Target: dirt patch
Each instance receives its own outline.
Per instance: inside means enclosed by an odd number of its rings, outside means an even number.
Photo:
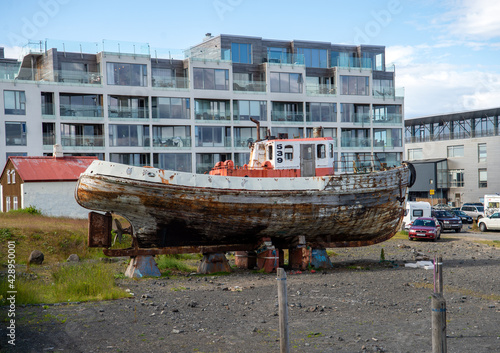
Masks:
[[[500,253],[499,249],[445,233],[439,242],[411,242],[406,239],[395,239],[370,247],[347,249],[334,249],[331,258],[334,268],[326,271],[295,273],[287,272],[291,352],[431,352],[431,296],[433,285],[433,271],[405,267],[405,263],[425,258],[432,259],[439,253],[443,258],[444,295],[447,302],[447,316],[448,352],[500,352]],[[249,271],[236,270],[232,274],[224,276],[203,276],[193,275],[141,280],[121,279],[120,286],[134,293],[133,298],[113,301],[17,308],[16,345],[15,350],[7,344],[5,321],[1,326],[0,350],[8,352],[279,352],[279,325],[276,278],[274,274],[262,274]],[[379,257],[383,248],[385,261]],[[7,309],[0,308],[3,317]]]

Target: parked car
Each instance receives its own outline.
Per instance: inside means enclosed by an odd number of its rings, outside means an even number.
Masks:
[[[478,226],[481,232],[484,232],[490,229],[493,230],[500,230],[500,212],[496,212],[498,213],[495,213],[490,216],[481,218],[478,222]]]
[[[440,238],[441,231],[441,227],[438,220],[433,217],[420,217],[413,221],[412,225],[409,230],[409,240],[418,239],[429,239],[435,241]]]
[[[462,211],[458,210],[454,210],[450,211],[452,212],[461,219],[462,223],[463,224],[467,223],[468,224],[472,224],[473,222],[473,218]]]
[[[435,210],[432,212],[432,216],[436,218],[439,222],[441,226],[441,230],[455,230],[455,232],[460,232],[462,228],[462,222],[460,218],[454,214],[444,210]]]
[[[481,218],[484,217],[484,206],[483,206],[479,204],[469,204],[465,203],[461,208],[461,212],[462,211],[473,218],[473,219],[477,221]]]

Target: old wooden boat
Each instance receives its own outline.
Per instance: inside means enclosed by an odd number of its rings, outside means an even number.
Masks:
[[[334,140],[326,137],[301,139],[265,138],[252,144],[249,164],[240,167],[234,166],[232,161],[218,163],[210,173],[200,174],[125,165],[104,161],[94,161],[80,177],[76,190],[76,200],[82,206],[91,210],[122,216],[130,222],[136,249],[125,254],[134,255],[141,253],[159,253],[148,249],[185,249],[178,252],[208,248],[221,249],[226,251],[251,249],[263,238],[270,238],[279,249],[295,245],[301,239],[312,246],[325,247],[338,247],[370,245],[389,239],[398,231],[404,212],[405,195],[415,176],[409,163],[389,168],[382,164],[371,163],[363,166],[355,162],[350,171],[335,171],[333,158]],[[108,222],[107,230],[88,241],[94,245],[106,247],[110,245],[110,228]],[[99,234],[103,221],[97,213],[97,224],[90,228]]]

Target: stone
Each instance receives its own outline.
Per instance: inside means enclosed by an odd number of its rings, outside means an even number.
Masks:
[[[68,257],[67,262],[79,262],[80,260],[79,256],[76,254],[72,254]]]
[[[28,260],[29,264],[36,264],[40,265],[43,263],[44,259],[44,255],[41,251],[37,250],[35,250],[31,252],[31,253]]]

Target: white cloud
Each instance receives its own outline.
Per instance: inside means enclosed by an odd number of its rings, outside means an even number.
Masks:
[[[448,28],[451,33],[462,38],[473,38],[479,40],[487,40],[500,37],[500,21],[497,19],[500,12],[500,3],[496,0],[462,0],[457,4],[452,2],[455,8],[446,13],[441,19],[448,23]]]
[[[17,59],[19,60],[22,53],[22,48],[18,46],[13,46],[15,47],[9,46],[5,46],[7,45],[0,44],[0,47],[4,47],[4,54],[5,58],[13,59]]]
[[[440,60],[425,62],[429,57],[436,58],[431,47],[425,44],[416,46],[399,46],[386,48],[387,62],[394,62],[396,66],[396,87],[405,87],[405,117],[408,118],[447,113],[490,108],[498,105],[500,98],[500,73],[472,69],[466,66],[447,63],[446,60]]]

